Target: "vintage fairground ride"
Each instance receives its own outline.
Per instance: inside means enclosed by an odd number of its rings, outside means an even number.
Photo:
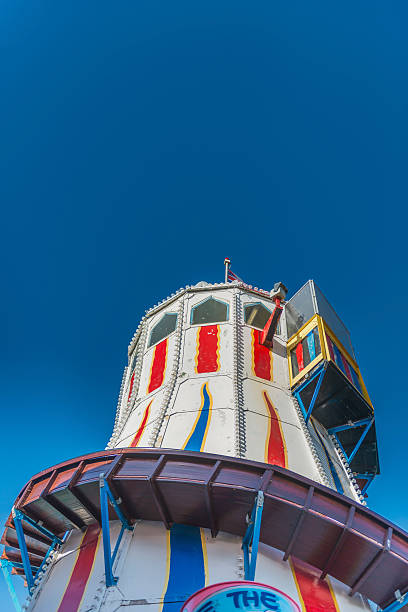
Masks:
[[[216,612],[220,610],[277,611],[297,610],[334,612],[380,608],[389,612],[408,606],[408,534],[366,507],[366,489],[379,470],[374,412],[359,370],[348,331],[313,281],[309,281],[287,302],[285,286],[278,282],[270,292],[248,286],[229,271],[227,259],[224,284],[201,283],[184,288],[146,312],[130,344],[112,434],[106,450],[62,462],[32,477],[18,496],[4,530],[2,565],[16,608],[20,609],[9,573],[24,574],[30,596],[22,608],[39,612],[113,611],[158,612]]]

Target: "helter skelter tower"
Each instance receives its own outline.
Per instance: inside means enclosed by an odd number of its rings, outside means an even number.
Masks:
[[[186,287],[146,312],[129,346],[112,436],[106,450],[65,461],[34,476],[19,494],[3,534],[2,568],[10,583],[8,572],[25,574],[30,595],[24,607],[35,612],[117,611],[154,612],[184,612],[324,610],[328,612],[370,609],[369,601],[389,612],[408,606],[408,534],[365,507],[366,489],[379,470],[373,409],[358,367],[348,331],[313,281],[309,281],[287,302],[285,286],[278,282],[270,293],[237,281],[218,284],[201,283]]]

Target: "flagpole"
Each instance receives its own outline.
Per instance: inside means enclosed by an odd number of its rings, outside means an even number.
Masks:
[[[224,261],[225,269],[225,282],[227,285],[228,281],[228,275],[230,263],[231,263],[229,259],[227,258],[226,257]]]

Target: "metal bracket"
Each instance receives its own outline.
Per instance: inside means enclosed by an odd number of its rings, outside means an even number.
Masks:
[[[388,606],[386,608],[382,609],[382,612],[395,612],[399,610],[403,607],[408,603],[408,592],[407,592],[403,595],[401,595],[400,591],[395,591],[396,600]]]
[[[17,612],[21,612],[22,610],[21,606],[17,597],[14,585],[11,579],[11,569],[14,565],[9,561],[4,559],[0,559],[0,563],[1,567],[9,592],[11,598],[14,606]]]
[[[311,378],[306,381],[296,389],[293,393],[301,407],[306,424],[307,424],[311,415],[323,380],[326,370],[326,364],[324,364]],[[306,409],[300,396],[300,392],[313,381],[318,376],[318,380],[311,400],[307,410]]]
[[[244,562],[245,580],[254,580],[255,576],[258,550],[262,515],[264,500],[264,495],[263,491],[258,491],[245,535],[243,539],[242,548],[244,552]],[[252,546],[251,556],[249,550]]]
[[[354,423],[348,424],[341,426],[335,427],[328,430],[328,433],[335,436],[336,440],[340,447],[346,458],[349,465],[353,459],[358,451],[368,432],[374,422],[374,417],[358,421]],[[359,427],[365,425],[365,427],[359,439],[350,455],[347,455],[338,437],[338,432]]]
[[[99,477],[101,515],[103,542],[105,570],[105,579],[107,588],[113,586],[118,582],[118,577],[114,577],[113,572],[113,566],[119,547],[125,529],[132,530],[132,529],[122,512],[119,506],[120,500],[116,501],[102,472]],[[109,502],[114,509],[122,525],[120,533],[117,539],[113,553],[111,551],[109,521]]]
[[[12,515],[22,559],[22,565],[30,594],[31,594],[34,588],[36,579],[37,579],[45,564],[49,555],[54,549],[57,544],[62,544],[62,540],[56,536],[42,525],[41,525],[20,511],[13,508],[12,511]],[[52,541],[43,560],[34,577],[30,562],[26,543],[22,523],[22,521],[27,522],[43,534],[50,538]],[[18,567],[18,564],[12,564],[17,567]]]
[[[365,494],[368,488],[374,479],[375,475],[376,474],[363,474],[357,473],[359,474],[354,474],[355,479],[362,479],[366,480],[366,482],[364,486],[361,490],[362,495],[366,495]]]

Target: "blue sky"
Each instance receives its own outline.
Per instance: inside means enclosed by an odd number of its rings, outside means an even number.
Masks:
[[[362,371],[376,410],[382,474],[370,488],[369,506],[408,529],[404,480],[408,454],[405,429],[407,404],[405,392],[407,283],[406,278],[407,211],[406,146],[407,139],[407,2],[303,2],[181,1],[65,2],[6,0],[0,6],[1,84],[0,200],[2,204],[1,397],[2,402],[1,437],[2,482],[0,520],[4,521],[18,492],[32,474],[59,461],[104,447],[110,433],[128,343],[145,309],[182,286],[202,280],[222,281],[224,256],[232,258],[233,269],[249,283],[268,289],[279,279],[293,292],[309,278],[315,279],[350,329]],[[0,597],[3,611],[11,609],[1,580]]]

